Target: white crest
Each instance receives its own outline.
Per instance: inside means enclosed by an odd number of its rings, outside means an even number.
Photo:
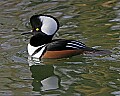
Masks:
[[[41,30],[42,32],[48,35],[52,35],[56,32],[58,27],[57,23],[53,18],[46,16],[42,16],[38,17],[40,18],[42,23]]]
[[[30,44],[28,44],[28,52],[30,56],[37,58],[41,57],[42,54],[45,49],[45,47],[46,47],[45,44],[37,47],[31,46]],[[42,47],[41,50],[35,54],[34,55],[33,54],[38,48]],[[32,55],[33,55],[33,56]]]

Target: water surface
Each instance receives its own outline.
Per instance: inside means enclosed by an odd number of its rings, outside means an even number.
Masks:
[[[75,0],[77,1],[71,0],[26,0],[1,0],[0,3],[1,8],[0,9],[0,29],[1,27],[0,34],[0,68],[0,96],[10,96],[8,95],[15,96],[31,96],[35,95],[50,96],[120,96],[120,35],[120,2],[116,0]],[[57,36],[55,38],[75,39],[84,42],[88,46],[93,47],[99,49],[106,49],[112,51],[112,54],[103,56],[85,56],[81,55],[63,59],[51,60],[42,60],[41,63],[32,61],[33,60],[28,60],[28,54],[26,50],[27,44],[29,41],[30,36],[21,36],[21,33],[30,31],[31,27],[29,23],[29,18],[35,14],[47,14],[55,16],[60,22],[60,29]]]

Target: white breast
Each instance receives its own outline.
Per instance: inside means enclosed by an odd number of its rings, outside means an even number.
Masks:
[[[43,45],[37,47],[31,46],[29,43],[28,46],[28,52],[30,56],[37,58],[41,57],[42,54],[45,49],[45,47],[47,46]],[[34,52],[39,48],[42,47],[40,51],[33,55]]]

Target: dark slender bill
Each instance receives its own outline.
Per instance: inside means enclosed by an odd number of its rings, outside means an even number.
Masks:
[[[24,35],[29,34],[33,35],[33,32],[23,32],[25,33],[21,33],[21,35]]]

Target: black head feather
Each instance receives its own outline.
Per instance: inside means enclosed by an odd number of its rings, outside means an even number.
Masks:
[[[39,15],[34,15],[30,18],[30,22],[33,29],[33,32],[36,32],[36,30],[38,27],[40,32],[41,30],[40,31],[42,24],[42,23],[40,19],[39,20]]]
[[[39,32],[39,33],[31,37],[30,41],[30,45],[31,45],[35,47],[45,44],[50,43],[52,39],[53,35],[47,35],[41,32]]]

